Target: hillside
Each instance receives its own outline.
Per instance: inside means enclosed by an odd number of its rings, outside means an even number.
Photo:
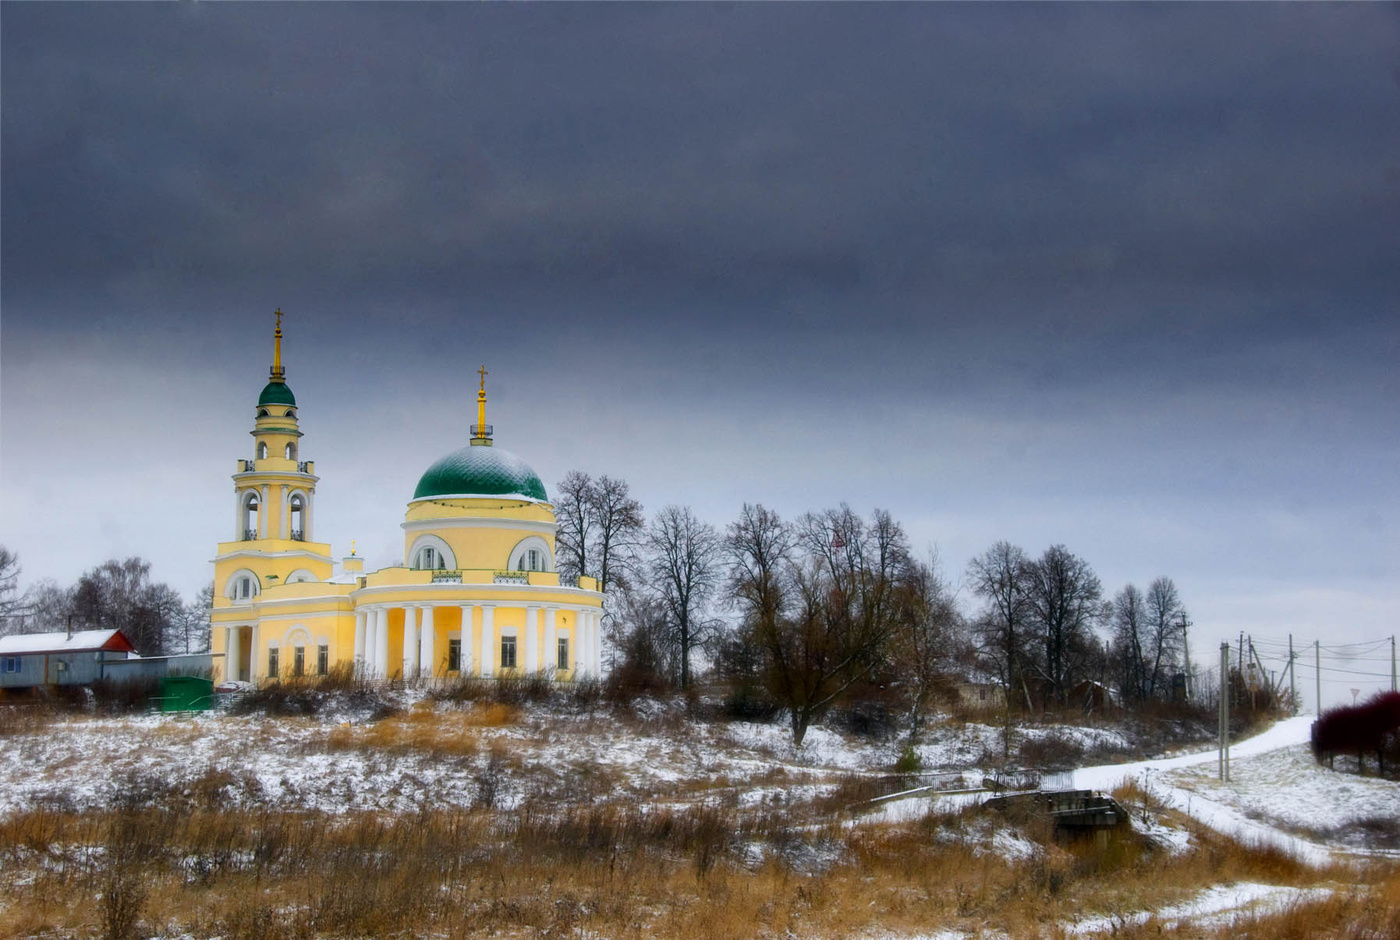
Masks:
[[[5,758],[0,764],[0,934],[26,936],[97,935],[127,918],[135,936],[346,936],[355,935],[656,936],[1032,936],[1169,925],[1197,936],[1260,917],[1397,918],[1400,906],[1392,860],[1396,783],[1333,774],[1311,763],[1295,720],[1238,749],[1231,785],[1213,782],[1212,753],[1105,766],[1112,756],[1143,751],[1134,729],[1101,724],[1016,728],[1013,753],[1075,756],[1100,767],[1075,773],[1077,786],[1110,786],[1133,813],[1133,830],[1106,851],[1058,841],[1038,818],[1004,818],[979,810],[977,794],[922,797],[860,809],[869,797],[921,783],[955,790],[975,787],[1008,743],[1002,728],[948,720],[932,723],[919,748],[923,775],[893,775],[903,742],[814,727],[802,749],[793,749],[782,724],[696,720],[682,703],[642,702],[628,709],[562,699],[549,704],[434,701],[415,691],[382,696],[360,690],[292,703],[305,715],[66,716],[35,709],[5,709],[0,726]]]

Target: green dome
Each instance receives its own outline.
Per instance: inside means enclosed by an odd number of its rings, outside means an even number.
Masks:
[[[296,402],[292,392],[286,382],[269,382],[262,391],[258,400],[258,406],[273,404],[295,407]]]
[[[519,457],[499,447],[478,445],[464,447],[438,460],[420,478],[413,498],[457,496],[490,496],[511,497],[547,501],[545,488],[536,473]]]

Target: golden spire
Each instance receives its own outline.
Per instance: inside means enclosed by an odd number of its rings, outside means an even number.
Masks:
[[[478,423],[472,427],[471,445],[491,446],[492,428],[485,422],[485,407],[486,401],[485,378],[488,373],[483,364],[479,370],[480,384],[477,400],[478,406]]]
[[[274,358],[270,373],[271,381],[284,381],[284,370],[281,363],[281,343],[282,339],[281,320],[283,315],[279,308],[275,311],[276,319],[276,325],[274,333]]]

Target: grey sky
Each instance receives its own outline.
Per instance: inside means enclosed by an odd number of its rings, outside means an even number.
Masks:
[[[1360,639],[1395,633],[1400,605],[1396,485],[1400,335],[1400,15],[1394,5],[101,5],[3,4],[3,319],[0,323],[0,537],[22,555],[27,577],[67,580],[112,554],[144,554],[162,578],[192,593],[228,523],[231,461],[247,454],[252,405],[269,363],[271,309],[287,311],[287,371],[320,474],[317,532],[342,554],[352,536],[378,562],[396,560],[402,508],[423,468],[466,438],[476,365],[487,362],[497,437],[553,483],[570,467],[625,476],[649,508],[683,501],[721,525],[748,499],[794,513],[839,502],[891,508],[919,545],[938,544],[950,574],[999,537],[1036,552],[1061,541],[1093,563],[1109,591],[1165,573],[1175,577],[1198,624],[1199,650],[1234,634]]]

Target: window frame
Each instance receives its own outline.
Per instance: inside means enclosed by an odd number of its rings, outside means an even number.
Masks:
[[[570,668],[569,646],[570,642],[568,635],[560,635],[557,639],[557,669],[560,671],[568,671]]]
[[[275,679],[279,677],[280,655],[280,651],[278,647],[273,646],[268,648],[267,663],[268,667],[267,674],[269,679]]]
[[[461,672],[461,648],[462,640],[459,638],[448,638],[447,669],[450,672],[454,671]]]
[[[499,657],[501,669],[517,669],[517,638],[513,635],[503,635],[500,639]]]
[[[328,675],[329,665],[329,649],[328,644],[317,644],[317,676],[324,676]]]
[[[8,674],[17,674],[22,672],[22,657],[18,656],[5,656],[3,664],[3,673]]]
[[[306,658],[304,645],[298,645],[293,648],[292,676],[299,678],[305,676],[305,662]]]

